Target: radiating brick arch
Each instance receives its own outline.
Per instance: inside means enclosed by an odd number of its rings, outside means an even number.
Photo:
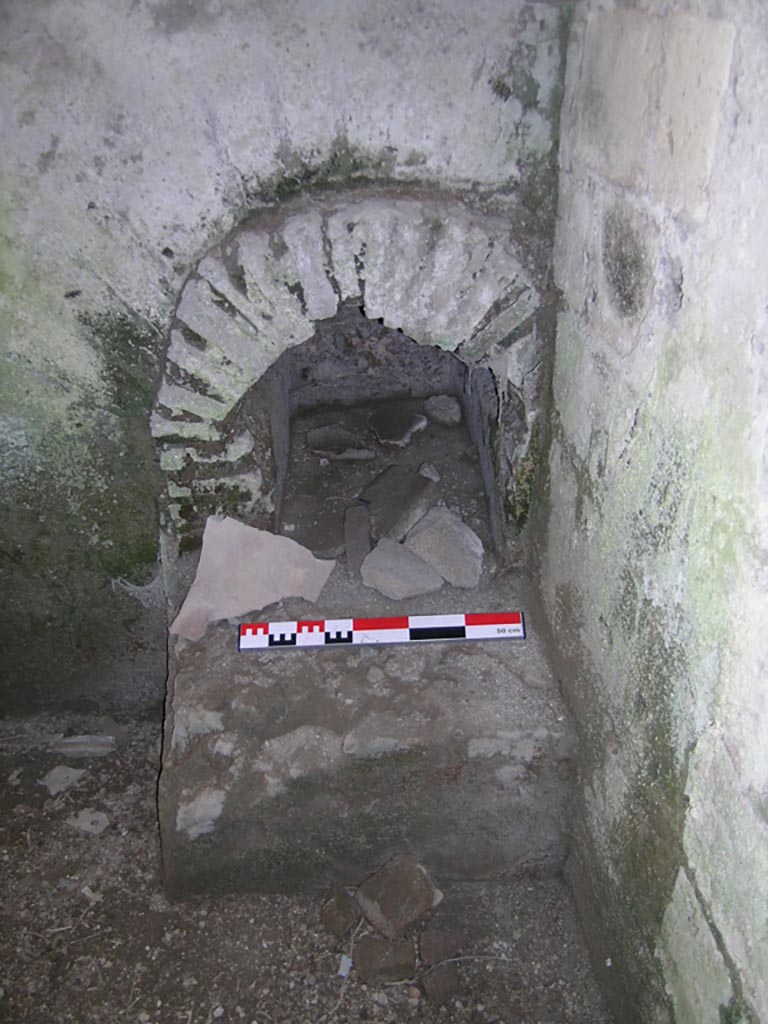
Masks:
[[[370,319],[377,319],[421,343],[455,351],[471,365],[530,321],[539,306],[539,295],[505,216],[483,212],[454,197],[363,190],[306,198],[268,210],[243,223],[201,260],[184,285],[171,329],[165,368],[150,426],[160,448],[161,467],[169,474],[169,491],[181,501],[189,487],[180,476],[186,463],[239,459],[245,443],[233,435],[228,417],[243,396],[286,349],[313,336],[316,322],[334,316],[342,302],[357,299]],[[262,482],[251,470],[251,480],[242,485],[257,492]]]

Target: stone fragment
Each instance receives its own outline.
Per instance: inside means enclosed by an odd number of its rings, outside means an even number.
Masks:
[[[180,612],[170,628],[170,632],[194,640],[202,637],[209,622],[252,612],[289,596],[302,597],[310,601],[316,600],[334,565],[334,561],[319,561],[309,551],[291,539],[253,528],[228,517],[209,517],[206,524],[200,561],[195,579]]]
[[[91,808],[87,808],[66,819],[66,823],[80,831],[88,834],[97,835],[101,834],[109,825],[109,817],[104,813]]]
[[[433,464],[425,462],[418,467],[418,474],[427,478],[436,483],[440,482],[440,474]]]
[[[307,434],[307,443],[311,451],[327,455],[335,455],[347,450],[361,447],[359,437],[349,429],[341,425],[327,425],[310,429]]]
[[[409,940],[389,941],[381,936],[365,935],[357,942],[354,951],[354,961],[356,969],[363,981],[368,983],[394,981],[398,981],[413,977],[416,967],[413,943]]]
[[[455,964],[443,964],[433,968],[422,977],[422,984],[428,1000],[435,1006],[441,1006],[449,999],[459,997],[463,991],[458,971]]]
[[[396,406],[385,405],[370,415],[368,422],[371,429],[377,439],[380,443],[401,447],[407,445],[413,435],[426,427],[427,423],[426,417],[400,409]]]
[[[353,449],[346,449],[340,453],[329,455],[331,461],[369,461],[375,458],[376,454],[372,449],[366,448],[355,448]]]
[[[78,769],[63,765],[59,765],[49,771],[43,778],[39,780],[39,784],[47,788],[50,795],[54,796],[67,790],[78,783],[82,777],[86,774],[86,769]]]
[[[421,960],[425,967],[430,967],[442,960],[455,956],[461,948],[464,940],[463,936],[456,932],[427,927],[421,934],[419,938],[419,951]]]
[[[425,411],[430,420],[439,424],[449,426],[458,425],[461,421],[462,415],[460,403],[450,395],[438,395],[428,399],[425,404]]]
[[[328,898],[323,905],[320,912],[320,921],[327,931],[339,938],[343,938],[356,924],[360,917],[360,909],[354,897],[343,886],[334,886]]]
[[[365,881],[357,891],[357,900],[367,920],[390,940],[400,939],[409,925],[427,911],[437,906],[442,899],[442,894],[434,885],[426,869],[409,854],[403,854],[390,861]]]
[[[361,492],[361,498],[369,504],[371,535],[376,539],[386,536],[396,540],[402,540],[408,532],[439,499],[439,490],[432,480],[397,465],[390,465]]]
[[[439,589],[443,584],[443,578],[431,567],[403,545],[384,537],[362,563],[361,575],[364,585],[372,588],[393,599],[400,599],[430,592]]]
[[[412,529],[405,540],[405,547],[429,565],[449,583],[458,587],[470,588],[478,585],[482,568],[483,546],[478,536],[454,513],[444,506],[431,509]]]
[[[49,743],[48,749],[53,752],[65,754],[71,757],[77,757],[100,756],[114,752],[117,746],[115,737],[110,735],[79,735],[58,738]]]
[[[349,507],[346,511],[344,524],[346,555],[349,570],[355,574],[359,573],[364,560],[371,550],[370,529],[370,514],[367,506],[360,504]]]

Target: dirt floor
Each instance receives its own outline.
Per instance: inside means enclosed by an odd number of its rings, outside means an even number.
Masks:
[[[321,895],[230,897],[169,904],[160,886],[155,797],[159,758],[160,722],[123,725],[101,719],[67,717],[0,722],[1,765],[0,832],[3,884],[2,920],[0,932],[0,1021],[34,1024],[131,1022],[135,1024],[205,1024],[235,1020],[260,1024],[423,1021],[523,1024],[610,1024],[593,978],[568,892],[559,880],[523,880],[507,885],[481,884],[443,886],[444,902],[428,916],[429,922],[454,936],[457,990],[426,995],[432,970],[420,964],[412,978],[396,984],[364,984],[353,967],[345,979],[339,975],[342,955],[365,934],[362,926],[340,941],[321,925]],[[119,744],[111,754],[72,757],[49,749],[57,737],[84,733],[115,735]],[[39,781],[58,764],[86,770],[74,786],[53,797]]]

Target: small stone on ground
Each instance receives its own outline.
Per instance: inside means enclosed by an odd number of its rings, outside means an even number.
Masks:
[[[77,769],[63,765],[59,765],[49,771],[43,778],[39,780],[40,784],[47,788],[50,795],[54,796],[67,790],[78,783],[82,777],[86,774],[86,769]]]
[[[402,545],[384,537],[362,563],[361,576],[365,586],[373,588],[388,597],[397,600],[431,592],[443,586],[443,579],[432,567]]]
[[[461,421],[462,415],[460,404],[456,399],[448,395],[440,395],[429,398],[425,404],[425,412],[432,421],[441,425],[450,426],[458,425]]]
[[[437,906],[442,898],[442,894],[434,885],[426,869],[410,855],[404,854],[390,861],[362,884],[357,893],[357,900],[365,916],[371,924],[391,940],[400,938],[409,926],[426,912]]]
[[[89,834],[95,835],[99,835],[109,826],[109,818],[104,812],[98,811],[91,808],[87,808],[66,819],[66,823],[79,831]]]
[[[110,735],[81,735],[79,736],[69,736],[58,738],[49,744],[49,750],[67,755],[71,757],[78,757],[101,756],[114,752],[117,746],[115,737]]]

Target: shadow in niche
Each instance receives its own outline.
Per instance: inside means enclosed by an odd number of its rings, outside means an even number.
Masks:
[[[491,430],[497,416],[498,400],[492,372],[485,368],[471,368],[450,352],[416,343],[401,333],[367,319],[358,303],[346,303],[335,317],[320,323],[313,338],[284,352],[242,400],[241,415],[254,440],[254,458],[271,472],[275,531],[292,536],[322,558],[337,558],[344,552],[344,510],[354,504],[363,488],[388,465],[395,464],[416,472],[423,463],[432,464],[442,479],[443,499],[461,514],[468,513],[486,545],[504,554],[504,534],[490,442]],[[439,394],[455,399],[461,411],[460,422],[443,422],[426,411],[426,400]],[[398,424],[410,421],[419,425],[404,445],[386,439],[387,429],[397,437]]]

